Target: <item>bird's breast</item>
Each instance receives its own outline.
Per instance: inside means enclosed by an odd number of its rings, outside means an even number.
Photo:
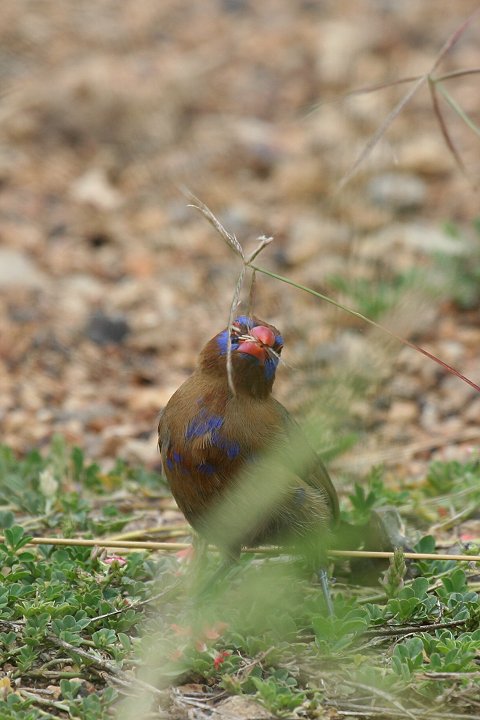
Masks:
[[[256,401],[249,398],[229,398],[227,394],[204,392],[192,399],[187,385],[185,394],[176,397],[173,407],[167,406],[160,423],[159,434],[164,468],[173,494],[180,508],[192,525],[197,526],[197,520],[219,500],[222,494],[234,481],[245,463],[253,461],[270,446],[283,427],[283,421],[275,407],[264,401]]]

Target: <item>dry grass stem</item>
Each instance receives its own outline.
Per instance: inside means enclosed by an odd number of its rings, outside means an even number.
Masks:
[[[181,189],[187,196],[196,201],[188,206],[199,211],[210,223],[220,235],[231,249],[242,259],[243,265],[242,269],[237,280],[229,312],[227,342],[227,357],[226,361],[228,382],[229,388],[233,395],[236,396],[232,365],[231,332],[235,313],[240,301],[241,293],[247,269],[253,261],[262,251],[267,246],[273,241],[273,237],[268,237],[263,235],[258,238],[258,245],[247,258],[242,246],[234,234],[229,232],[222,224],[208,206],[204,203],[186,188]],[[253,268],[253,274],[249,297],[249,308],[248,312],[250,313],[253,306],[253,291],[255,279],[255,271]]]
[[[432,101],[434,112],[437,118],[442,135],[447,146],[454,158],[459,168],[464,175],[466,175],[466,169],[458,150],[451,136],[441,109],[437,92],[437,83],[431,78],[429,78],[429,89]]]
[[[351,167],[340,180],[337,191],[341,190],[352,178],[356,173],[360,166],[371,153],[391,124],[420,88],[427,81],[430,85],[436,81],[431,76],[444,57],[456,44],[475,16],[480,10],[478,6],[467,18],[448,38],[437,55],[430,70],[416,79],[414,84],[388,115],[374,134],[366,144],[360,154]],[[448,134],[445,134],[444,124],[441,117],[438,113],[438,103],[435,103],[435,95],[433,92],[432,97],[435,113],[439,121],[442,133],[450,150],[452,150],[452,142],[447,140]],[[414,78],[405,78],[397,82],[405,82],[414,81]],[[374,88],[365,90],[370,93]],[[453,153],[457,161],[457,154]],[[466,71],[461,71],[463,75]],[[459,167],[463,167],[460,162]]]
[[[128,541],[76,538],[36,537],[30,539],[27,545],[47,545],[73,547],[78,546],[90,547],[119,548],[142,550],[159,550],[176,551],[191,548],[191,543],[160,542],[150,541]],[[480,562],[480,555],[421,553],[405,552],[404,557],[408,559],[450,560],[474,562]],[[344,550],[340,551],[333,550],[328,553],[331,557],[358,558],[373,558],[386,559],[394,557],[394,553],[383,551]],[[273,546],[265,547],[245,548],[243,552],[262,554],[284,554],[284,550]],[[5,542],[5,538],[0,535],[0,542]],[[214,546],[210,546],[209,550],[216,550]]]

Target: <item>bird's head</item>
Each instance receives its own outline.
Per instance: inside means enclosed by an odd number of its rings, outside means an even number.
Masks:
[[[242,393],[261,398],[269,395],[272,388],[278,363],[283,346],[283,339],[276,327],[255,317],[239,316],[233,322],[230,335],[233,378],[235,389],[238,393]],[[226,379],[227,371],[228,327],[222,331],[209,341],[202,351],[200,357],[200,366],[202,370],[219,374]]]

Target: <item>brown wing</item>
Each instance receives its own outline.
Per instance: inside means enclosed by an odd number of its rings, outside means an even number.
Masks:
[[[326,494],[328,498],[332,515],[334,522],[338,521],[339,513],[339,506],[337,493],[325,465],[319,455],[310,446],[298,423],[294,420],[285,408],[281,404],[277,402],[278,408],[284,419],[287,435],[292,445],[292,450],[295,456],[299,457],[300,474],[305,484],[314,490],[319,490]]]

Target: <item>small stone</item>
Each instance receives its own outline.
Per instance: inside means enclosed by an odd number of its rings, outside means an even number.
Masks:
[[[235,695],[224,700],[216,705],[214,715],[215,720],[251,720],[255,717],[255,720],[268,720],[274,716],[265,708],[256,701],[248,697],[240,695]]]
[[[333,248],[338,252],[339,248],[346,247],[350,239],[350,230],[342,224],[330,221],[315,213],[301,215],[292,225],[288,241],[284,250],[284,257],[286,264],[294,266],[304,263],[317,256],[323,256],[327,248]]]
[[[461,343],[466,346],[477,349],[480,344],[480,327],[459,327],[457,322],[456,327],[456,336]]]
[[[439,400],[439,404],[441,412],[446,415],[454,413],[461,413],[471,400],[477,396],[477,392],[469,385],[461,380],[457,377],[449,374],[443,381],[441,387],[441,397]]]
[[[317,61],[317,73],[322,85],[329,84],[335,85],[350,84],[352,74],[362,49],[371,45],[373,38],[374,29],[372,25],[368,26],[368,23],[363,23],[361,27],[357,24],[343,18],[341,19],[325,19],[321,24],[321,31],[319,35],[319,43]]]
[[[404,373],[393,377],[389,388],[392,395],[396,396],[402,399],[411,400],[416,398],[421,394],[423,387],[419,378],[414,376],[405,376]]]
[[[179,386],[172,388],[169,387],[167,395],[162,388],[156,387],[141,387],[133,389],[129,403],[129,407],[135,412],[143,412],[154,411],[158,412],[163,405],[165,405],[169,398],[177,388]]]
[[[91,316],[86,328],[85,332],[88,338],[98,345],[117,344],[121,344],[124,340],[130,331],[129,325],[123,316],[119,315],[109,315],[105,314],[101,311],[97,311]]]
[[[243,14],[247,12],[249,8],[248,3],[244,0],[222,0],[221,5],[223,10],[228,13]]]
[[[63,296],[73,295],[79,298],[82,304],[98,301],[101,297],[104,290],[102,283],[92,276],[86,273],[76,273],[64,278],[60,279],[58,284]]]
[[[345,261],[343,257],[329,253],[323,255],[319,252],[318,255],[302,265],[296,273],[296,277],[301,284],[316,290],[325,291],[325,283],[329,283],[332,277],[342,277],[345,271]]]
[[[141,440],[134,438],[129,439],[122,445],[121,452],[122,457],[130,462],[139,463],[146,465],[152,464],[159,460],[157,443],[158,441],[156,432],[147,440]]]
[[[437,406],[433,403],[427,400],[424,404],[422,410],[420,418],[420,424],[422,428],[428,432],[438,432],[439,422],[440,424],[439,414]]]
[[[279,195],[287,197],[294,203],[299,201],[304,202],[310,202],[317,201],[318,197],[321,193],[327,193],[329,189],[329,180],[320,163],[317,157],[313,156],[294,156],[280,163],[277,168],[275,174]]]
[[[437,353],[439,358],[445,362],[452,364],[460,363],[464,357],[465,351],[463,344],[455,340],[442,340],[444,339],[438,341],[437,347],[438,347]],[[449,382],[458,382],[458,378],[450,374],[449,378]]]
[[[59,302],[59,311],[64,319],[66,317],[71,325],[79,325],[84,324],[89,305],[99,302],[104,295],[104,286],[95,278],[83,273],[79,273],[58,279],[57,287]]]
[[[476,424],[480,423],[480,397],[477,397],[471,401],[469,404],[464,414],[464,416],[467,422]]]
[[[250,118],[236,121],[234,128],[240,147],[244,164],[255,174],[260,177],[268,177],[272,170],[279,160],[281,156],[281,149],[278,143],[276,142],[274,129],[271,124]]]
[[[452,172],[454,168],[454,163],[449,153],[445,153],[445,146],[442,138],[436,138],[431,135],[421,135],[419,136],[415,133],[413,138],[408,141],[403,149],[399,153],[399,161],[402,168],[411,172],[422,174],[428,176],[439,176],[448,174]]]
[[[381,207],[386,207],[395,212],[403,212],[413,210],[422,206],[426,198],[426,186],[424,181],[414,175],[403,173],[385,173],[372,179],[367,188],[371,201],[375,204]]]
[[[418,405],[414,402],[410,402],[401,400],[397,400],[392,403],[389,410],[388,417],[388,421],[393,424],[404,425],[411,423],[416,422],[418,418],[419,412]]]
[[[453,257],[466,255],[471,251],[468,242],[460,238],[453,238],[436,226],[423,223],[402,223],[398,222],[385,227],[369,239],[369,243],[375,242],[378,246],[378,253],[385,253],[387,248],[400,248],[404,251],[408,250],[425,255],[439,253]]]
[[[100,168],[93,168],[76,180],[71,187],[71,193],[74,199],[81,203],[89,204],[101,210],[112,210],[117,208],[121,203],[122,199],[120,193],[113,186],[110,182],[104,169]]]
[[[39,287],[47,285],[47,280],[43,273],[39,270],[33,261],[25,254],[16,250],[8,248],[2,248],[0,251],[0,288],[5,287]]]
[[[179,510],[175,509],[162,509],[162,513],[161,518],[162,520],[162,524],[175,524],[184,522],[185,520],[183,513]]]
[[[442,421],[440,425],[437,429],[442,434],[450,436],[461,432],[464,426],[463,423],[462,418],[457,416],[451,416]]]

